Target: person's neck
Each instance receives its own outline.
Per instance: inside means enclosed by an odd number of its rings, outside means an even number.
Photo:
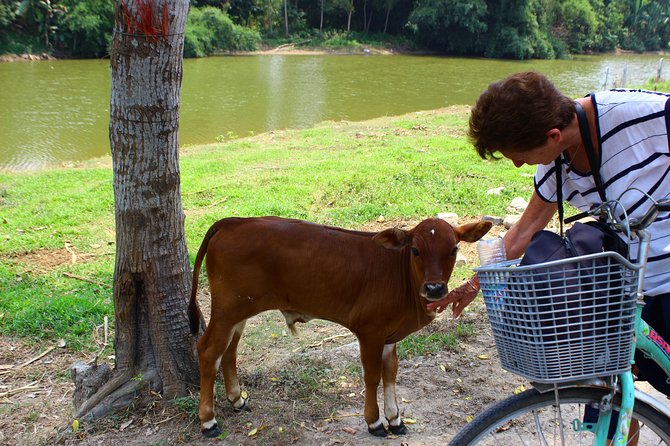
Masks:
[[[565,153],[569,156],[574,161],[570,163],[573,168],[583,173],[587,173],[591,171],[591,167],[588,154],[583,140],[581,136],[579,122],[575,113],[575,118],[571,124],[573,131],[573,137],[577,141],[572,143],[573,147],[570,151],[570,144]],[[587,119],[594,155],[597,156],[600,150],[597,134],[597,119],[593,103],[590,97],[586,97],[577,99],[583,108]],[[576,153],[572,154],[573,150]]]
[[[564,156],[567,160],[571,168],[583,173],[587,173],[590,169],[589,162],[581,136],[579,129],[579,125],[576,115],[575,118],[568,126],[563,129],[562,133],[564,140],[565,147],[562,152]]]

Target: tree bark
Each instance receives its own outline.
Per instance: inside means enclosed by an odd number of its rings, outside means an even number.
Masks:
[[[323,28],[324,10],[324,0],[321,0],[320,3],[320,23],[319,30],[321,34],[323,32]]]
[[[384,27],[383,34],[386,34],[387,33],[387,29],[389,17],[391,9],[392,3],[390,0],[387,5],[387,8],[385,22]]]
[[[143,389],[161,392],[167,398],[185,394],[188,388],[195,385],[198,377],[195,341],[189,332],[187,310],[190,287],[190,268],[185,240],[184,217],[180,193],[180,177],[178,147],[178,134],[184,31],[189,4],[188,0],[118,0],[111,56],[110,142],[113,160],[116,228],[116,259],[114,277],[114,296],[116,327],[116,362],[113,377],[78,409],[76,417],[105,415],[109,410],[125,406]],[[148,7],[151,12],[153,23],[147,23]]]
[[[285,31],[285,35],[288,36],[289,36],[288,14],[287,8],[287,4],[288,0],[284,0],[284,11]]]
[[[367,27],[367,22],[368,24],[367,16],[367,0],[364,0],[363,5],[363,18],[364,32],[366,35],[368,30]]]

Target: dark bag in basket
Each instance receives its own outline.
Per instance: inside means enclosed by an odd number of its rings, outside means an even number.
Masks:
[[[608,251],[616,252],[626,257],[628,248],[625,242],[607,225],[597,221],[590,221],[584,224],[577,221],[572,228],[568,229],[564,238],[554,232],[546,230],[538,231],[533,237],[521,261],[521,265],[528,265],[563,259],[571,257]]]
[[[606,257],[536,269],[532,281],[542,285],[534,286],[533,295],[528,297],[536,299],[539,321],[545,327],[544,321],[552,321],[542,330],[544,342],[551,342],[574,338],[598,336],[607,334],[607,319],[604,315],[621,301],[621,296],[611,295],[611,290],[621,290],[623,279],[617,263],[613,264]],[[519,265],[530,265],[608,251],[613,251],[626,256],[627,246],[609,226],[598,222],[590,222],[583,224],[578,222],[562,237],[554,232],[543,230],[534,235]]]

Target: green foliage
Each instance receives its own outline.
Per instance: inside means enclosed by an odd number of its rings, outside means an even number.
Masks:
[[[588,0],[564,0],[561,5],[557,25],[562,27],[565,31],[566,38],[566,42],[570,51],[576,53],[580,53],[595,46],[595,38],[598,25],[596,14]]]
[[[466,54],[477,53],[479,49],[477,46],[478,36],[488,30],[488,25],[486,20],[487,10],[487,3],[483,0],[458,0],[447,2],[439,0],[419,0],[408,19],[408,26],[414,33],[420,42],[429,46],[441,48],[448,52],[459,54]]]
[[[188,415],[189,419],[194,420],[198,420],[198,413],[199,399],[191,396],[187,397],[179,397],[171,400],[172,405],[173,405],[178,409]]]
[[[598,17],[597,18],[598,27],[594,37],[594,50],[601,51],[613,51],[620,44],[623,33],[623,25],[624,17],[622,12],[617,9],[614,2],[608,2],[606,6],[603,0],[591,0],[591,4]]]
[[[625,3],[632,4],[629,9],[630,13],[624,17],[624,24],[626,27],[626,31],[622,40],[622,46],[625,48],[641,51],[649,49],[667,49],[670,38],[670,0],[634,0]]]
[[[62,17],[67,11],[67,7],[55,1],[45,0],[23,0],[16,2],[16,18],[18,22],[25,30],[34,35],[39,35],[46,47],[51,47],[51,37],[56,33],[58,19]]]
[[[60,47],[69,48],[74,55],[100,57],[107,53],[112,37],[114,14],[114,0],[89,0],[85,2],[77,0],[63,0],[68,9],[68,14],[63,18],[59,37]]]
[[[12,34],[8,32],[0,32],[0,54],[21,54],[25,53],[30,54],[37,54],[46,52],[48,49],[38,35],[23,34]]]
[[[0,3],[0,29],[7,28],[12,24],[16,16],[15,10],[11,4],[11,2],[7,0],[2,0]]]
[[[184,52],[184,57],[202,57],[224,51],[250,51],[256,49],[260,37],[257,32],[234,24],[230,18],[221,10],[213,7],[206,7],[202,8],[191,8],[188,16],[185,33]]]
[[[489,9],[489,17],[496,17],[496,21],[492,21],[489,30],[484,36],[483,41],[485,42],[484,55],[490,57],[521,59],[527,59],[539,57],[548,58],[554,58],[555,52],[545,32],[541,31],[537,16],[541,15],[534,9],[537,5],[536,1],[521,0],[513,2],[498,4],[490,4]]]
[[[255,50],[262,38],[266,44],[296,43],[335,48],[358,47],[364,44],[410,47],[423,46],[451,54],[520,59],[565,57],[572,53],[614,50],[618,48],[639,51],[667,49],[670,41],[670,0],[424,0],[405,2],[390,0],[332,0],[309,2],[295,2],[280,0],[193,0],[185,33],[185,53],[187,57],[201,57],[222,52]],[[0,53],[50,52],[81,57],[101,57],[108,51],[113,21],[114,0],[0,0]]]

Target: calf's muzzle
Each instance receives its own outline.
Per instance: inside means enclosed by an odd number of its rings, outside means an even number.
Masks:
[[[423,287],[422,294],[424,297],[430,300],[438,300],[443,298],[447,295],[448,289],[444,282],[426,282]]]

